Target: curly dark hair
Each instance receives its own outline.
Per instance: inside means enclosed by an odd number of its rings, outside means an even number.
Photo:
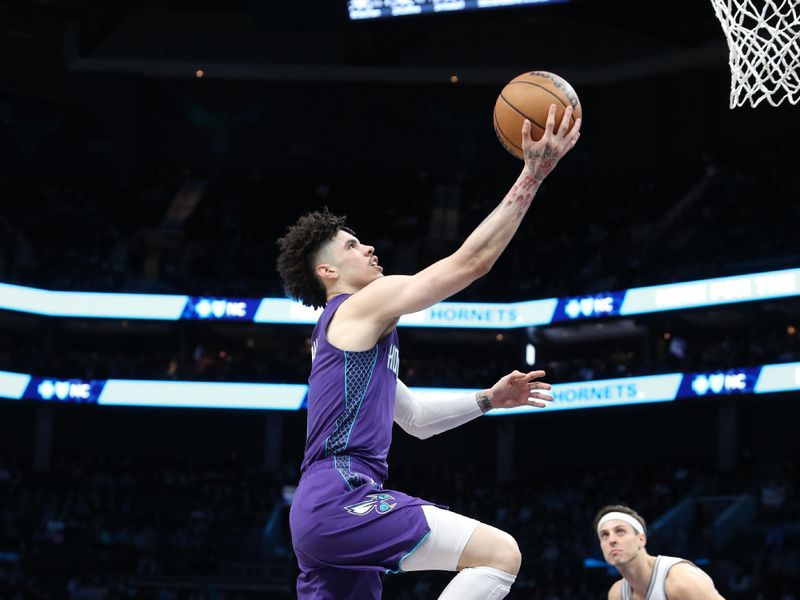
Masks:
[[[642,529],[646,534],[647,530],[645,519],[634,510],[627,506],[623,505],[609,505],[600,509],[595,516],[592,527],[592,531],[595,536],[597,533],[597,527],[602,517],[611,512],[618,512],[626,514],[637,520],[642,525]]]
[[[322,211],[310,212],[300,217],[287,231],[286,235],[277,240],[279,251],[277,262],[277,269],[281,277],[286,291],[290,296],[299,300],[305,305],[315,308],[324,307],[328,301],[325,287],[315,273],[314,258],[323,245],[334,238],[340,230],[353,233],[349,228],[345,227],[346,217],[333,215],[326,206]]]

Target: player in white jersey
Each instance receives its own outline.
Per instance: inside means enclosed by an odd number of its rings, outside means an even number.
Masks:
[[[725,600],[717,591],[711,578],[703,571],[691,562],[681,558],[665,556],[652,556],[646,550],[646,522],[638,513],[626,506],[620,505],[611,505],[603,508],[596,515],[593,527],[597,534],[605,560],[619,571],[623,578],[613,584],[608,593],[608,600]]]

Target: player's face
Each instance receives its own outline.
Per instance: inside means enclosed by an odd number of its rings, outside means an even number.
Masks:
[[[630,524],[620,520],[609,520],[603,524],[598,534],[603,555],[607,562],[613,566],[618,567],[626,564],[635,559],[644,547],[644,535],[636,532]]]
[[[363,244],[352,234],[340,230],[332,243],[331,254],[332,262],[338,270],[340,282],[357,289],[361,289],[382,275],[383,268],[378,264],[378,259],[374,252],[374,247]]]

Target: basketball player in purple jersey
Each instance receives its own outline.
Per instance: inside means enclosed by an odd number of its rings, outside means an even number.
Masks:
[[[291,536],[301,572],[296,583],[299,600],[375,600],[381,597],[383,575],[388,572],[431,570],[459,571],[439,598],[449,600],[499,600],[507,595],[520,568],[521,556],[515,540],[506,532],[435,506],[426,501],[382,486],[388,472],[387,460],[393,421],[416,437],[425,438],[463,424],[489,410],[526,405],[543,407],[551,386],[538,380],[544,372],[509,373],[490,388],[466,397],[434,402],[416,398],[397,377],[399,361],[398,339],[395,326],[400,316],[423,310],[459,292],[491,269],[519,226],[543,180],[579,139],[580,119],[569,129],[572,109],[567,107],[559,128],[555,128],[556,105],[552,105],[542,140],[532,141],[527,120],[523,127],[524,169],[507,195],[454,253],[412,276],[383,276],[373,247],[361,243],[339,218],[326,211],[310,213],[300,218],[279,241],[278,269],[288,292],[308,306],[325,307],[312,335],[312,366],[309,381],[307,438],[300,480],[290,511]]]

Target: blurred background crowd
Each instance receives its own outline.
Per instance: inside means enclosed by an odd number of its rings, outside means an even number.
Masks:
[[[287,527],[288,505],[297,475],[295,462],[268,470],[234,453],[224,456],[124,456],[101,447],[91,451],[63,453],[45,469],[33,469],[23,457],[5,454],[0,469],[0,589],[6,598],[288,598],[296,574]],[[515,533],[525,559],[513,597],[542,600],[581,600],[601,597],[616,575],[603,562],[591,524],[595,512],[606,503],[635,501],[635,508],[648,518],[648,548],[651,552],[682,556],[697,562],[713,576],[721,593],[728,599],[796,599],[799,581],[800,545],[797,461],[775,463],[764,457],[745,457],[733,472],[697,460],[613,461],[607,465],[558,467],[561,448],[541,448],[534,442],[532,453],[546,458],[543,462],[524,455],[511,479],[499,482],[485,466],[465,459],[457,470],[445,461],[412,460],[395,451],[390,484]],[[388,575],[385,597],[419,600],[435,597],[451,576],[445,573]],[[491,449],[491,425],[471,426],[469,435],[451,433],[449,441],[465,453],[476,438]],[[624,437],[633,445],[647,437],[636,428]],[[676,512],[689,510],[685,525],[675,527]],[[721,526],[717,518],[727,510],[728,518]],[[730,518],[731,509],[743,523]]]
[[[452,251],[502,198],[513,181],[507,167],[499,173],[430,173],[412,170],[303,175],[259,169],[230,173],[161,169],[124,175],[67,175],[42,177],[6,172],[0,179],[0,194],[25,201],[11,204],[1,216],[0,276],[4,281],[54,289],[194,294],[258,298],[283,294],[275,269],[276,240],[298,214],[298,207],[328,208],[347,217],[361,240],[374,245],[388,272],[410,273]],[[700,156],[667,155],[668,164],[610,171],[580,155],[555,173],[538,195],[529,220],[503,257],[504,269],[493,272],[459,296],[461,300],[510,301],[601,292],[653,284],[778,269],[798,263],[795,224],[800,217],[800,208],[792,201],[800,192],[800,185],[793,173],[799,144],[793,139],[725,147],[709,147]]]

